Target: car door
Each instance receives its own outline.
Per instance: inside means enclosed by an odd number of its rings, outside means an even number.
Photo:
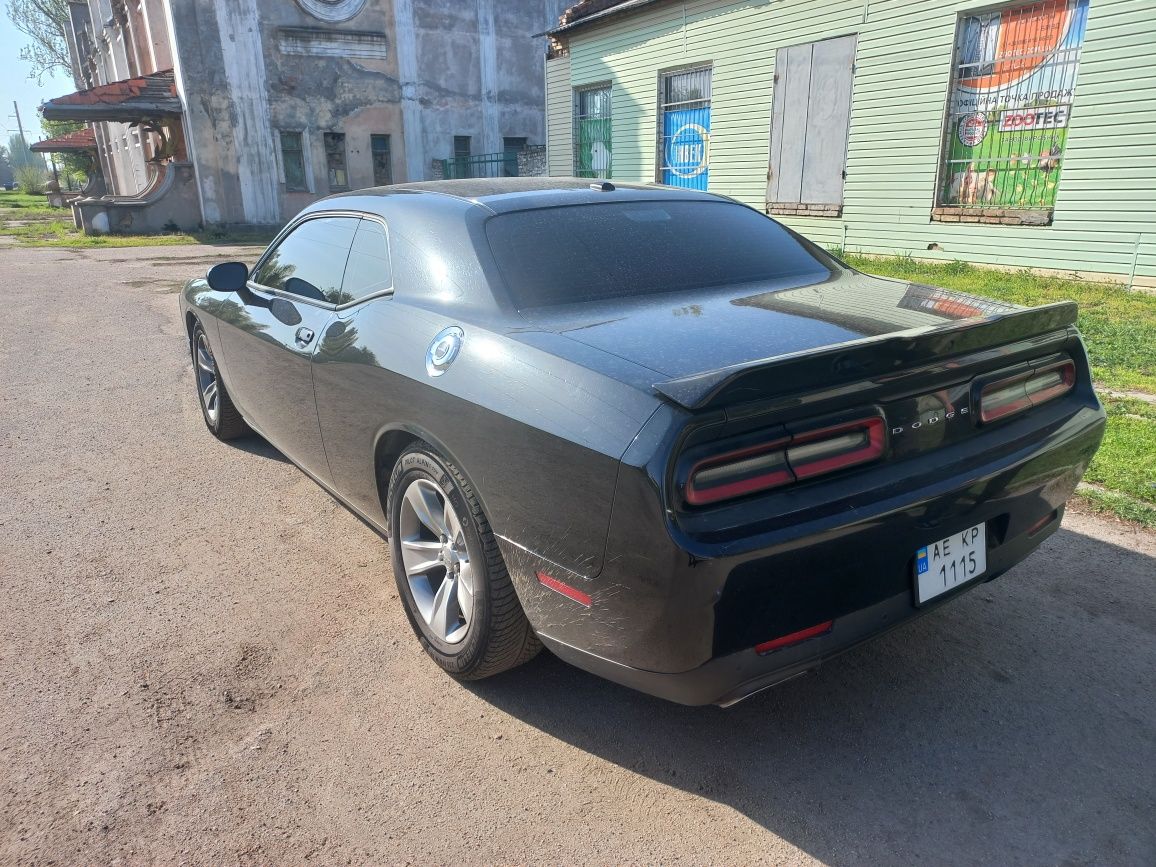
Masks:
[[[246,290],[239,293],[243,309],[233,322],[221,321],[220,332],[229,390],[247,420],[287,456],[311,474],[327,483],[331,482],[318,420],[311,365],[312,357],[328,325],[337,318],[336,307],[348,300],[341,291],[344,272],[359,217],[326,215],[305,219],[267,251],[252,271]]]

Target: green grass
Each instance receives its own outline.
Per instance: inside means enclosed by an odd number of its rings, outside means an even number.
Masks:
[[[1087,344],[1094,378],[1109,416],[1105,438],[1085,477],[1092,486],[1081,487],[1078,496],[1089,508],[1152,528],[1156,527],[1156,403],[1105,393],[1110,390],[1156,394],[1156,295],[1126,290],[1122,285],[1093,283],[1077,279],[1043,276],[1024,271],[1005,272],[973,266],[966,262],[926,263],[907,257],[878,258],[843,254],[843,258],[854,267],[872,274],[916,281],[1024,305],[1036,305],[1071,299],[1080,305],[1079,326]]]
[[[1134,523],[1149,529],[1156,529],[1156,508],[1114,491],[1097,489],[1088,487],[1081,487],[1077,492],[1077,498],[1080,503],[1094,512],[1111,515],[1117,518]]]
[[[0,190],[0,209],[26,209],[47,208],[45,194],[32,194],[16,191]]]
[[[1104,403],[1109,415],[1109,425],[1102,445],[1085,476],[1086,480],[1156,507],[1156,405],[1141,400],[1104,398]]]
[[[150,246],[169,246],[193,244],[212,245],[267,245],[273,238],[272,232],[236,233],[209,231],[198,233],[181,233],[138,235],[86,235],[75,228],[70,218],[61,218],[61,209],[51,209],[47,215],[33,218],[21,213],[0,211],[0,237],[8,237],[25,246],[79,248],[108,248]]]
[[[273,238],[274,232],[227,232],[209,229],[203,232],[136,235],[122,234],[98,236],[85,234],[74,227],[70,208],[48,208],[44,194],[33,195],[16,191],[0,191],[0,237],[9,237],[26,246],[81,248],[152,246],[170,246],[188,244],[217,245],[267,245]]]
[[[1080,307],[1079,327],[1088,346],[1093,376],[1099,386],[1156,393],[1156,295],[1128,290],[1118,284],[1102,284],[1081,280],[1037,275],[1027,271],[1005,272],[973,266],[966,262],[924,263],[905,257],[875,258],[852,254],[842,256],[852,266],[869,273],[923,282],[1028,306],[1066,300],[1076,301]]]

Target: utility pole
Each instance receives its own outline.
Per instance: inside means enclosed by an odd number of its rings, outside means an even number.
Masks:
[[[28,147],[19,112],[17,101],[15,99],[13,103],[15,114],[15,118],[17,122],[19,132],[25,151],[27,151]]]

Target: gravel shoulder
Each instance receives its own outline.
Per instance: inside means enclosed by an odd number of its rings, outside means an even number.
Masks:
[[[221,445],[202,428],[175,294],[181,280],[217,261],[252,251],[198,248],[58,250],[0,246],[0,286],[6,313],[0,336],[0,863],[701,862],[809,864],[1156,864],[1156,690],[1156,535],[1091,515],[1069,513],[1064,529],[1023,565],[929,617],[730,710],[681,708],[599,681],[544,654],[523,669],[471,686],[458,685],[427,662],[404,620],[383,542],[260,439]]]

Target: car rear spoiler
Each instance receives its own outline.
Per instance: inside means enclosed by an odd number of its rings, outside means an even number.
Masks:
[[[961,320],[927,328],[905,330],[748,362],[653,384],[661,395],[691,411],[716,408],[746,401],[767,398],[881,376],[915,366],[1050,333],[1075,325],[1079,306],[1073,302],[1060,302],[986,317]]]

